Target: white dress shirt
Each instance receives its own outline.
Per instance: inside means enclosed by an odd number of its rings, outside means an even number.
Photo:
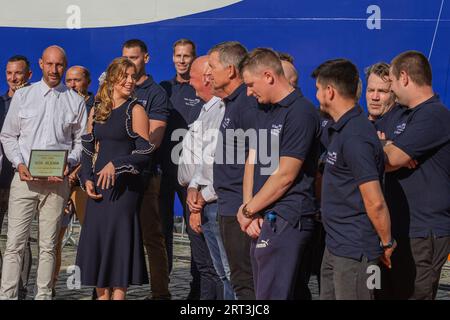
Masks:
[[[81,142],[81,136],[85,134],[87,119],[85,100],[74,91],[61,84],[54,88],[50,87],[42,80],[27,87],[17,90],[13,97],[1,131],[0,138],[6,156],[16,169],[21,162],[28,167],[31,149],[52,150],[69,150],[68,163],[73,166],[79,163],[82,149]]]
[[[219,97],[214,97],[204,104],[198,118],[190,127],[188,132],[183,140],[183,145],[178,172],[178,180],[181,185],[196,188],[200,187],[201,193],[206,202],[216,201],[217,197],[213,187],[213,167],[218,134],[220,125],[224,115],[225,109],[225,105]]]

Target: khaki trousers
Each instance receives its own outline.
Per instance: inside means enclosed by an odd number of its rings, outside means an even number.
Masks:
[[[16,171],[11,185],[9,203],[7,241],[4,255],[0,293],[0,299],[18,299],[18,287],[24,250],[31,231],[31,224],[37,207],[39,226],[39,260],[36,283],[37,291],[35,300],[52,300],[52,277],[55,265],[55,251],[63,209],[69,195],[69,188],[67,180],[61,183],[34,182],[27,182],[21,181]]]

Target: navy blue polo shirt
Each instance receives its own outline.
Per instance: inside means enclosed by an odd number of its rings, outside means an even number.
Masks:
[[[170,114],[171,106],[169,100],[165,91],[161,86],[156,83],[150,75],[146,75],[149,77],[142,84],[136,85],[134,95],[138,99],[138,103],[142,105],[145,109],[150,120],[157,120],[167,122]]]
[[[175,77],[174,79],[161,82],[160,84],[167,94],[173,107],[171,111],[167,126],[162,145],[157,155],[158,160],[164,173],[175,177],[177,174],[177,165],[171,161],[171,155],[172,149],[181,141],[171,141],[171,136],[175,129],[188,129],[188,125],[194,122],[198,117],[204,102],[198,97],[196,95],[195,89],[187,82],[178,82]]]
[[[2,97],[1,95],[0,99],[3,100],[5,109],[5,116],[9,109],[10,104],[12,99],[12,97],[9,97],[8,92],[6,92]]]
[[[384,178],[384,192],[385,200],[389,209],[391,222],[391,233],[394,238],[400,239],[409,237],[409,211],[408,204],[401,186],[398,181],[398,177],[408,175],[409,169],[403,168],[393,172],[386,172]],[[397,126],[402,127],[406,120],[408,109],[405,107],[397,104],[392,107],[390,111],[385,114],[375,122],[375,126],[376,130],[385,133],[387,140],[393,140],[397,134]]]
[[[1,146],[3,155],[2,162],[2,168],[0,174],[0,189],[6,189],[10,187],[14,174],[14,169],[12,165],[6,157],[3,150],[3,146]],[[1,130],[12,98],[6,94],[0,97],[0,130]]]
[[[382,181],[384,169],[384,155],[382,147],[374,127],[359,107],[355,106],[344,115],[328,129],[329,142],[322,184],[322,218],[326,233],[326,245],[330,252],[337,256],[359,260],[364,256],[371,260],[378,258],[382,253],[379,238],[367,214],[359,188],[361,184],[372,181]]]
[[[0,96],[0,131],[3,125],[4,120],[6,116],[6,103],[2,96],[1,98]]]
[[[150,120],[155,120],[162,121],[167,123],[171,112],[172,106],[166,92],[160,85],[156,83],[150,75],[147,75],[148,77],[141,85],[136,85],[134,95],[138,99],[138,103],[142,105],[145,109]],[[152,154],[152,158],[150,166],[152,172],[156,172],[156,167],[159,161],[158,158],[159,158],[158,153],[161,151],[158,149]]]
[[[403,169],[395,176],[405,196],[402,200],[407,202],[406,208],[409,208],[409,237],[414,238],[420,238],[427,237],[431,234],[438,237],[450,235],[450,111],[445,107],[436,95],[428,100],[413,108],[406,111],[404,116],[396,123],[392,138],[394,145],[419,162],[418,167],[412,170]]]
[[[300,217],[313,214],[317,211],[314,188],[314,184],[317,167],[319,151],[320,123],[318,113],[313,104],[300,93],[297,89],[276,104],[260,108],[267,114],[256,119],[255,124],[258,130],[257,153],[254,175],[253,194],[257,193],[264,185],[270,176],[278,168],[280,157],[289,157],[302,160],[303,164],[299,173],[289,190],[278,200],[265,210],[272,210],[295,226],[299,222]]]
[[[89,114],[91,109],[94,105],[95,101],[95,95],[93,93],[89,92],[88,91],[88,96],[89,96],[88,100],[85,102],[86,106],[87,114]]]
[[[188,128],[188,125],[194,122],[198,117],[204,102],[198,97],[196,95],[195,89],[187,82],[177,82],[176,78],[159,83],[165,90],[170,98],[173,108],[170,120],[170,126],[177,128]]]
[[[241,84],[236,90],[223,100],[225,104],[225,113],[219,129],[220,136],[223,137],[223,142],[219,139],[217,145],[215,161],[213,168],[214,184],[214,189],[218,197],[218,211],[221,216],[236,216],[239,208],[243,202],[243,179],[245,167],[245,160],[248,154],[249,142],[243,135],[237,134],[237,139],[226,139],[227,131],[230,132],[241,129],[244,131],[254,128],[254,121],[260,112],[257,101],[254,97],[250,97],[246,95],[247,88],[245,84]],[[229,154],[232,150],[233,154]]]

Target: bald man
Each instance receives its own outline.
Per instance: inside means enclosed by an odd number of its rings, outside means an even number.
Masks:
[[[281,59],[282,68],[286,78],[291,86],[295,88],[298,87],[298,73],[294,65],[290,62],[286,60],[283,60]]]
[[[76,91],[80,96],[84,98],[86,105],[87,111],[88,115],[95,101],[94,100],[95,97],[93,93],[88,91],[89,86],[91,81],[90,71],[86,68],[82,66],[73,66],[68,69],[66,73],[65,80],[66,86]]]
[[[79,164],[82,149],[81,137],[85,132],[87,118],[85,102],[78,94],[61,83],[67,64],[65,51],[60,46],[51,46],[45,49],[39,62],[42,73],[42,80],[17,91],[14,95],[0,135],[0,140],[3,145],[5,154],[17,171],[12,181],[9,202],[8,233],[3,265],[0,292],[0,299],[17,299],[17,289],[23,256],[23,252],[30,230],[35,211],[39,216],[39,259],[36,284],[37,288],[35,299],[52,300],[52,277],[55,266],[55,247],[63,210],[69,194],[69,187],[67,177],[71,170]],[[37,150],[67,150],[67,163],[64,167],[62,177],[55,176],[35,178],[29,168],[29,162],[32,151]]]

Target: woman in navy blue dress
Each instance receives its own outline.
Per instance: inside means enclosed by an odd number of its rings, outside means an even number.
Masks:
[[[135,86],[136,69],[134,63],[125,58],[117,58],[108,67],[105,80],[100,88],[99,94],[100,102],[90,113],[88,127],[88,134],[83,137],[82,169],[80,175],[80,180],[89,197],[84,224],[81,231],[76,263],[80,269],[82,285],[96,286],[98,300],[125,299],[127,287],[131,285],[139,285],[148,283],[148,279],[137,211],[138,199],[143,187],[138,173],[147,165],[154,147],[149,141],[149,122],[145,110],[131,96]]]

